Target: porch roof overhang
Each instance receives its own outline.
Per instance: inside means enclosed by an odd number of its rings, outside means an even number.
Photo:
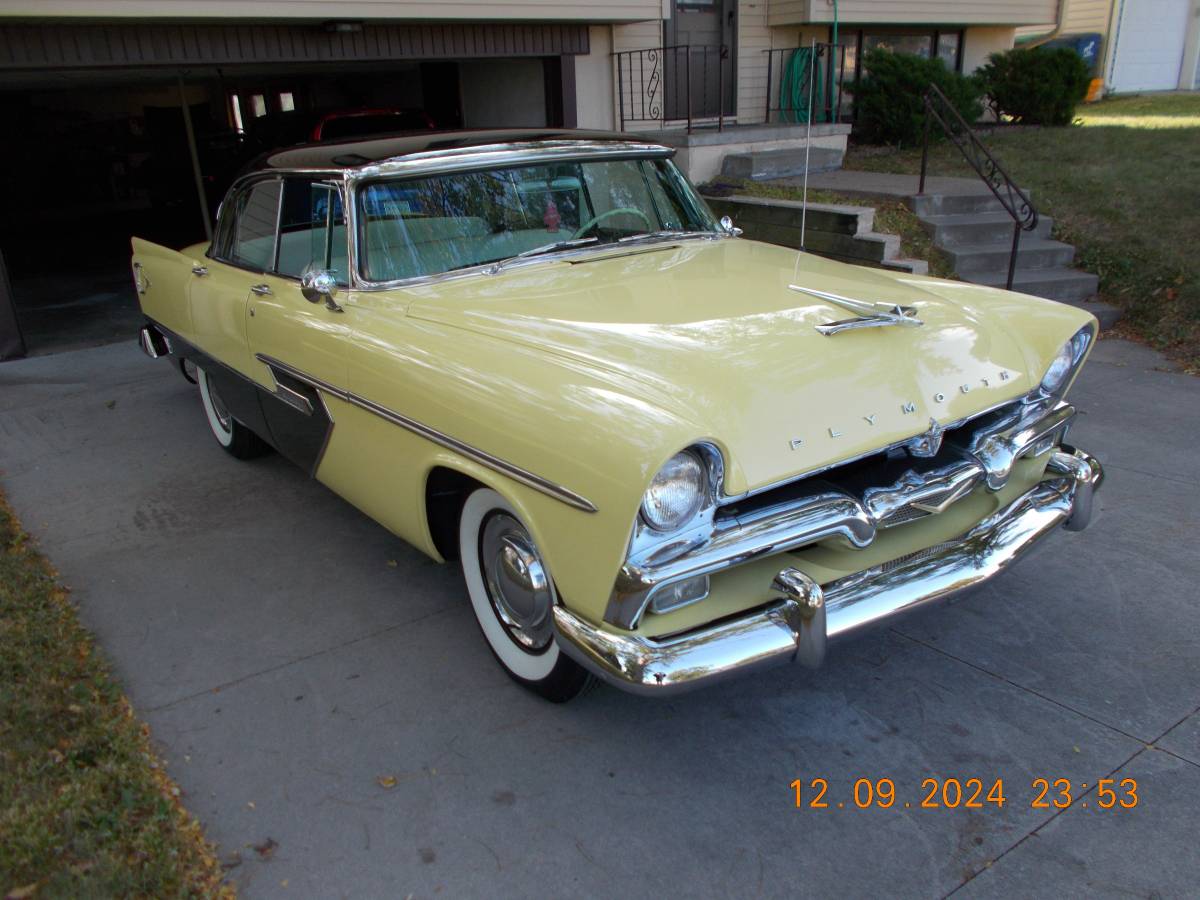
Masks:
[[[919,4],[904,0],[843,0],[838,6],[838,25],[991,26],[1017,27],[1042,24],[1056,21],[1058,9],[1057,0],[1017,0],[1013,3],[996,0],[928,0]],[[786,0],[771,3],[767,23],[772,26],[797,25],[832,25],[834,20],[834,5],[824,0]]]

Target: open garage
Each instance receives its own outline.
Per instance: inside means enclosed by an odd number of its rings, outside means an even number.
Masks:
[[[176,247],[204,239],[225,188],[245,165],[269,149],[314,139],[437,128],[574,125],[574,55],[589,52],[586,25],[405,25],[326,22],[297,24],[54,24],[19,24],[0,26],[0,96],[13,126],[1,146],[3,188],[10,208],[22,213],[4,218],[0,241],[9,286],[0,278],[0,359],[127,339],[140,320],[127,263],[131,234]]]

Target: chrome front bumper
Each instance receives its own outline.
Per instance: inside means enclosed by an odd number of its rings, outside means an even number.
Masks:
[[[750,614],[668,639],[655,640],[596,627],[559,606],[553,611],[556,636],[561,650],[595,673],[624,690],[655,695],[681,691],[768,664],[794,662],[814,668],[822,662],[828,642],[880,624],[916,608],[948,598],[997,575],[1061,524],[1074,531],[1085,529],[1091,517],[1093,493],[1102,484],[1103,470],[1094,456],[1065,446],[1051,454],[1046,475],[1037,485],[959,538],[821,586],[793,567],[784,567],[772,583],[780,599]]]

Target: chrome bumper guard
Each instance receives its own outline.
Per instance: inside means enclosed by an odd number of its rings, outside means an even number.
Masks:
[[[987,518],[962,537],[821,586],[793,567],[782,568],[771,586],[781,597],[766,608],[676,637],[654,640],[599,628],[560,607],[553,610],[557,642],[565,653],[609,682],[632,692],[657,695],[681,691],[770,664],[794,661],[811,668],[820,665],[828,642],[879,624],[924,605],[939,601],[996,576],[1061,524],[1076,532],[1086,527],[1092,514],[1093,493],[1102,483],[1103,471],[1096,458],[1063,444],[1049,459],[1046,477],[1033,488]]]

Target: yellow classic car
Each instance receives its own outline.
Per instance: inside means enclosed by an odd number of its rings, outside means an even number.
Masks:
[[[542,130],[445,133],[297,147],[269,154],[229,189],[211,243],[176,251],[134,238],[133,274],[146,321],[138,340],[150,357],[170,357],[194,381],[216,442],[240,459],[274,448],[403,539],[438,561],[460,559],[471,604],[488,645],[509,676],[552,701],[567,701],[598,678],[635,692],[661,696],[774,662],[820,665],[828,643],[990,579],[1054,530],[1086,527],[1103,470],[1092,456],[1063,442],[1076,410],[1063,399],[1096,338],[1097,321],[1073,307],[987,287],[857,267],[741,238],[728,218],[718,222],[672,161],[672,149],[613,134]]]

